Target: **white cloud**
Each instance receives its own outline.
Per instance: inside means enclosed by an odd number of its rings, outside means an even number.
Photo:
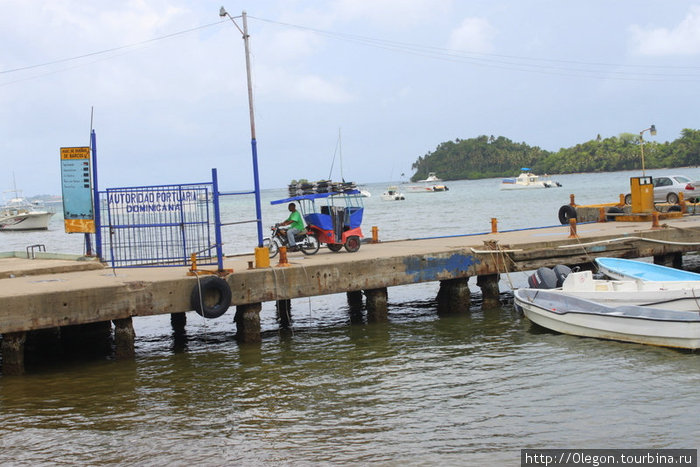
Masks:
[[[457,29],[452,31],[448,44],[448,48],[455,50],[470,52],[478,52],[482,53],[491,52],[493,49],[492,41],[496,34],[495,28],[490,24],[488,20],[481,18],[465,18]]]
[[[693,6],[683,20],[674,29],[660,28],[650,28],[646,29],[637,25],[630,26],[630,31],[634,52],[645,55],[683,55],[696,54],[700,53],[700,6]]]

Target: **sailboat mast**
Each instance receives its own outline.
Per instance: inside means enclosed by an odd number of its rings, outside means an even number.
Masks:
[[[342,149],[341,128],[339,128],[339,134],[338,141],[339,149],[340,167],[341,179],[343,183],[345,182],[343,172],[343,168]]]

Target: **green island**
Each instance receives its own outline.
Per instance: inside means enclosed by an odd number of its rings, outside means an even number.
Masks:
[[[700,130],[683,129],[680,137],[673,141],[660,143],[643,139],[639,134],[623,133],[618,136],[603,139],[599,136],[595,139],[553,152],[523,143],[516,143],[505,137],[481,136],[469,139],[458,139],[439,144],[435,150],[420,157],[412,164],[415,174],[411,177],[412,181],[424,179],[433,171],[443,180],[459,180],[517,176],[523,166],[539,174],[555,174],[616,171],[640,169],[642,144],[646,169],[696,166],[700,164]]]

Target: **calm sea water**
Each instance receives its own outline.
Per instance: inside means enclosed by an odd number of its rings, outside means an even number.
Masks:
[[[389,288],[389,322],[370,323],[354,318],[343,295],[299,299],[292,302],[293,330],[279,331],[273,303],[265,303],[262,312],[263,343],[258,346],[237,346],[232,311],[217,320],[205,320],[190,312],[185,336],[173,336],[168,316],[135,319],[136,360],[116,361],[102,357],[58,359],[49,363],[30,362],[24,377],[0,377],[0,462],[7,465],[186,464],[217,465],[237,462],[247,465],[369,464],[394,465],[519,465],[521,448],[697,448],[700,435],[696,414],[700,403],[700,354],[696,353],[561,335],[535,327],[513,309],[508,288],[525,285],[526,273],[502,277],[503,306],[482,310],[477,299],[470,314],[436,316],[437,282]],[[380,196],[387,184],[367,185],[374,196],[365,200],[364,229],[377,225],[381,240],[451,235],[490,231],[490,219],[496,216],[501,230],[558,224],[557,212],[573,192],[579,204],[611,202],[628,189],[631,172],[558,176],[563,188],[500,193],[497,180],[448,182],[448,193],[408,194],[404,202],[381,201]],[[45,244],[48,251],[82,253],[82,237],[63,234],[61,217],[55,215],[49,232],[0,233],[0,251],[23,250],[30,244]],[[226,254],[250,252],[257,241],[253,225],[226,227]],[[224,222],[235,222],[255,217],[250,198],[225,201]],[[286,217],[285,206],[269,206],[269,200],[285,197],[284,189],[264,192],[263,217],[267,226]],[[696,179],[700,179],[700,169],[673,169]]]

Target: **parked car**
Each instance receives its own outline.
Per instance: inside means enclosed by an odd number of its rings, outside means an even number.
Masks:
[[[666,202],[672,204],[677,204],[679,200],[679,193],[683,193],[684,200],[693,202],[700,197],[700,186],[696,187],[696,182],[682,175],[671,175],[665,176],[652,177],[652,183],[654,187],[654,202]],[[625,204],[631,204],[631,194],[625,196]]]

